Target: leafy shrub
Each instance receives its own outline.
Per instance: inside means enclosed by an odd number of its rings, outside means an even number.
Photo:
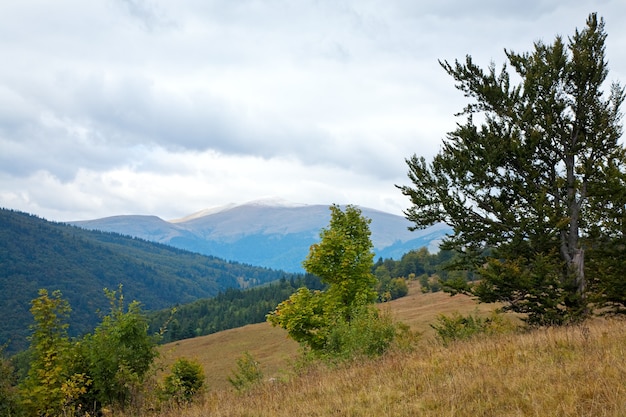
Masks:
[[[84,337],[82,342],[83,354],[87,374],[91,377],[93,384],[87,395],[88,404],[96,403],[102,405],[116,405],[123,408],[131,402],[145,381],[148,372],[158,354],[156,347],[157,338],[147,334],[148,326],[139,302],[133,301],[126,308],[121,286],[117,291],[105,290],[111,309],[108,315],[104,316],[100,325],[94,330],[93,334],[89,334]]]
[[[81,373],[75,372],[72,365],[73,348],[67,334],[67,321],[71,309],[68,302],[62,298],[61,291],[54,291],[50,295],[46,289],[40,289],[38,298],[31,301],[31,311],[35,323],[32,327],[33,333],[31,340],[31,359],[27,375],[20,385],[19,391],[22,398],[22,404],[26,413],[32,415],[59,415],[71,409],[80,395],[84,394],[90,382],[88,377]]]
[[[397,328],[389,314],[381,313],[373,306],[366,306],[356,311],[350,321],[340,318],[331,328],[323,354],[327,359],[336,360],[346,360],[364,356],[371,357],[380,355],[388,349],[396,336]]]
[[[441,291],[442,287],[440,279],[438,275],[434,275],[430,276],[425,273],[420,275],[418,279],[420,283],[421,291],[424,293],[433,292],[437,292]]]
[[[165,393],[168,397],[173,399],[177,402],[189,402],[195,394],[199,392],[203,386],[205,377],[204,371],[201,365],[196,361],[189,360],[184,358],[180,358],[172,365],[170,374],[165,377],[164,384],[164,389]]]
[[[259,362],[255,360],[249,352],[245,352],[236,362],[238,368],[234,371],[232,376],[228,378],[229,381],[237,391],[241,392],[245,391],[262,380],[263,374]]]
[[[488,317],[479,317],[477,314],[464,316],[456,312],[451,316],[439,315],[437,319],[437,324],[430,325],[437,333],[438,337],[445,346],[454,341],[468,339],[478,334],[488,334],[503,333],[511,330],[514,326],[500,314],[494,312]]]

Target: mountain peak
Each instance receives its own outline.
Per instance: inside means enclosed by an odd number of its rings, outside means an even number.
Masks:
[[[242,206],[256,206],[279,207],[303,207],[307,205],[300,203],[295,203],[279,197],[267,197],[255,200],[253,200],[239,205]]]
[[[277,197],[268,197],[241,203],[242,204],[230,203],[225,205],[204,209],[181,218],[169,220],[170,223],[182,223],[219,213],[224,212],[237,207],[280,207],[287,208],[306,207],[306,204],[296,203]]]
[[[237,206],[237,204],[231,203],[225,205],[204,209],[181,218],[169,220],[170,223],[183,223],[192,220],[207,216],[225,211],[226,211]]]
[[[179,248],[243,263],[294,272],[302,272],[301,262],[308,254],[310,246],[318,241],[320,231],[327,226],[331,216],[328,204],[298,204],[280,198],[270,197],[251,201],[241,204],[230,204],[200,211],[178,220],[157,222],[148,218],[126,217],[103,219],[75,224],[83,227],[126,234],[175,246]],[[439,243],[449,228],[443,224],[410,233],[411,222],[404,217],[376,210],[361,207],[363,215],[372,220],[370,226],[373,249],[377,257],[397,259],[410,250],[426,246],[432,251],[437,251]]]

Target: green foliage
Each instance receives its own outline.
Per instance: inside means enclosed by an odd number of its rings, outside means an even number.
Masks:
[[[308,289],[303,287],[286,300],[279,304],[274,311],[267,316],[267,320],[273,325],[282,327],[286,330],[291,338],[302,345],[307,346],[314,351],[322,351],[326,346],[330,321],[330,315],[333,310],[330,308],[324,293],[317,291],[313,292]]]
[[[412,186],[399,187],[413,204],[406,216],[419,229],[441,221],[453,227],[454,234],[444,241],[443,249],[459,251],[458,268],[476,274],[481,283],[476,287],[466,289],[458,279],[453,282],[455,289],[475,294],[481,301],[501,301],[511,310],[526,314],[532,324],[560,324],[586,317],[594,291],[610,287],[601,283],[624,279],[609,261],[608,252],[593,250],[599,243],[623,238],[626,151],[618,141],[622,134],[620,107],[625,97],[623,88],[615,82],[606,94],[603,88],[608,72],[605,56],[604,21],[591,13],[584,29],[576,32],[565,44],[560,36],[551,45],[536,41],[533,52],[519,54],[506,50],[507,61],[516,74],[512,78],[506,65],[498,72],[493,64],[483,71],[469,56],[462,62],[440,64],[456,82],[456,87],[472,100],[459,115],[467,115],[467,120],[447,136],[440,151],[430,163],[416,155],[407,160]],[[613,294],[623,306],[624,300],[619,293]],[[590,265],[600,266],[599,270],[590,269]],[[521,79],[517,86],[511,78]]]
[[[423,274],[417,278],[420,284],[421,290],[424,293],[433,292],[437,292],[441,291],[442,287],[438,276],[428,276],[427,274]]]
[[[406,296],[408,293],[408,286],[405,278],[400,277],[396,278],[386,278],[380,279],[377,285],[378,301],[385,302],[389,301]]]
[[[204,384],[205,376],[203,368],[197,361],[184,358],[180,358],[174,362],[171,368],[171,373],[164,378],[164,390],[167,397],[172,398],[179,403],[189,402],[200,391]]]
[[[408,286],[406,283],[406,279],[402,277],[392,278],[389,271],[385,265],[376,266],[374,273],[378,281],[376,286],[377,300],[381,302],[384,302],[396,299],[404,296],[408,294]]]
[[[0,307],[3,319],[0,323],[0,341],[8,341],[7,353],[13,354],[28,347],[28,325],[33,322],[27,306],[36,297],[39,288],[59,289],[72,307],[69,336],[78,336],[92,331],[99,322],[98,310],[107,311],[107,302],[101,295],[102,287],[114,288],[121,283],[129,299],[141,299],[146,309],[154,310],[213,296],[229,288],[240,288],[241,284],[252,285],[275,281],[293,276],[279,271],[231,262],[117,234],[86,230],[60,223],[49,222],[35,216],[0,208]]]
[[[589,269],[597,272],[591,277],[589,285],[592,293],[590,301],[593,302],[607,314],[626,314],[626,280],[624,276],[626,269],[626,233],[619,238],[608,238],[596,242],[590,253]],[[599,256],[592,256],[598,253],[602,254]]]
[[[494,313],[488,317],[481,317],[476,314],[471,314],[464,316],[458,313],[456,313],[451,316],[447,316],[442,314],[437,317],[437,323],[430,326],[437,332],[438,337],[445,347],[454,341],[468,339],[480,334],[492,334],[508,332],[513,330],[514,326],[502,314]]]
[[[20,392],[24,409],[28,415],[58,416],[69,407],[85,392],[91,380],[83,374],[73,372],[72,365],[72,346],[67,335],[67,319],[71,310],[67,301],[63,299],[60,291],[54,291],[50,296],[47,290],[43,289],[39,291],[39,297],[32,301],[31,311],[35,323],[32,327],[33,333],[31,337],[31,359],[29,371],[25,379],[20,386]]]
[[[378,309],[372,306],[364,306],[355,312],[350,321],[340,318],[331,326],[324,351],[326,358],[332,361],[337,360],[348,360],[361,357],[375,357],[384,353],[395,339],[398,329],[390,314],[379,313]]]
[[[389,277],[407,277],[412,274],[418,276],[425,273],[429,275],[435,273],[438,269],[438,265],[442,263],[443,261],[441,252],[437,254],[430,254],[427,248],[424,247],[419,249],[413,250],[406,253],[402,256],[400,260],[386,259],[379,259],[374,266],[374,272],[376,275],[376,270],[380,267],[384,267],[389,273]]]
[[[453,282],[457,280],[467,281],[469,277],[468,272],[455,270],[451,267],[456,258],[452,251],[441,251],[431,255],[425,247],[420,249],[409,251],[398,260],[380,258],[373,267],[373,272],[378,279],[377,290],[379,301],[388,301],[406,295],[403,283],[399,279],[406,281],[416,279],[420,282],[421,290],[425,292],[436,292],[448,285],[448,281]]]
[[[279,304],[267,318],[271,324],[286,329],[290,337],[315,354],[322,357],[342,359],[359,355],[368,355],[379,354],[387,348],[395,335],[395,326],[385,317],[381,317],[373,304],[376,298],[376,277],[370,272],[373,266],[369,226],[369,220],[362,217],[359,209],[348,205],[344,213],[338,206],[331,206],[331,219],[329,228],[321,230],[321,242],[311,246],[310,252],[303,264],[308,272],[319,276],[324,283],[328,284],[328,290],[314,292],[302,287],[288,299]]]
[[[214,333],[219,331],[265,321],[268,312],[275,310],[278,304],[288,298],[300,288],[305,287],[312,291],[326,288],[317,277],[311,274],[295,275],[291,274],[282,278],[277,282],[266,285],[243,290],[237,289],[229,289],[211,298],[199,300],[192,303],[176,306],[174,314],[170,308],[149,313],[150,332],[155,333],[165,327],[166,329],[162,339],[163,343]],[[425,248],[406,253],[400,260],[386,259],[379,259],[372,269],[378,281],[376,288],[379,301],[386,301],[404,296],[408,288],[406,284],[407,279],[413,279],[416,273],[423,273],[428,283],[422,283],[422,290],[437,291],[441,289],[440,277],[456,276],[456,271],[448,272],[443,269],[452,257],[452,252],[429,253]]]
[[[228,379],[235,389],[240,392],[243,392],[262,381],[263,375],[260,365],[249,352],[244,352],[244,354],[236,360],[237,368]]]
[[[376,277],[370,272],[373,264],[373,256],[369,225],[371,220],[363,217],[359,209],[353,206],[347,206],[344,213],[337,204],[330,207],[331,213],[330,226],[321,231],[320,235],[321,241],[311,246],[310,251],[303,264],[306,271],[317,276],[329,286],[326,292],[327,301],[334,304],[336,309],[347,318],[351,314],[350,310],[375,301],[376,294],[373,288],[376,283]]]
[[[151,332],[155,333],[164,328],[162,343],[209,334],[254,323],[259,323],[265,321],[267,313],[274,310],[279,303],[289,297],[300,287],[306,287],[310,289],[323,289],[322,285],[317,277],[308,274],[296,276],[284,277],[277,282],[244,290],[236,289],[229,289],[212,298],[199,300],[192,303],[177,306],[173,314],[171,308],[148,314]]]
[[[613,182],[610,188],[610,195],[597,191],[593,192],[593,204],[602,208],[596,212],[607,211],[613,214],[600,219],[595,227],[590,233],[590,243],[588,247],[589,259],[587,263],[588,270],[594,271],[589,280],[589,288],[592,295],[590,301],[597,304],[605,312],[611,314],[626,314],[626,280],[623,275],[626,270],[626,170],[620,171],[615,164],[609,164],[603,168],[607,171],[607,178]],[[626,155],[621,159],[626,161]]]
[[[130,402],[131,397],[136,397],[157,354],[155,338],[148,336],[146,321],[137,302],[131,303],[126,311],[120,285],[119,291],[104,291],[111,305],[110,313],[102,318],[102,322],[93,333],[76,340],[69,340],[67,319],[71,310],[69,304],[58,290],[49,295],[46,289],[39,290],[39,297],[33,300],[31,310],[35,323],[32,327],[31,345],[28,350],[14,357],[15,361],[25,374],[18,386],[19,403],[16,408],[11,405],[15,392],[5,382],[4,376],[10,374],[6,381],[16,381],[18,374],[0,357],[0,400],[0,409],[12,407],[11,415],[41,416],[76,415],[99,413],[103,405],[113,405],[122,408]]]
[[[103,405],[118,405],[123,407],[129,404],[132,394],[138,390],[144,382],[144,378],[158,354],[156,347],[156,338],[147,333],[148,326],[146,320],[141,311],[140,304],[136,301],[131,302],[126,309],[121,287],[116,291],[104,290],[111,306],[109,314],[103,317],[101,324],[96,328],[93,334],[85,336],[82,345],[82,349],[86,371],[93,381],[88,397]]]
[[[12,363],[4,355],[4,346],[0,346],[0,416],[14,416],[18,415],[19,403],[17,387],[17,376]]]
[[[485,302],[496,302],[504,299],[515,291],[524,294],[524,298],[512,301],[515,312],[527,314],[526,321],[532,325],[561,325],[574,319],[577,313],[573,306],[568,306],[567,297],[574,296],[561,283],[561,271],[562,265],[557,254],[536,254],[533,259],[519,258],[511,258],[503,260],[488,258],[485,268],[481,273],[484,279],[473,287],[473,293]],[[516,277],[515,282],[510,281],[510,277]]]

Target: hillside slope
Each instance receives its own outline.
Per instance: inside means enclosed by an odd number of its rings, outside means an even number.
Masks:
[[[301,264],[307,255],[311,244],[318,240],[320,230],[328,225],[331,214],[327,205],[296,205],[273,200],[254,202],[199,212],[178,220],[168,222],[154,216],[117,216],[93,220],[72,222],[72,224],[89,229],[122,233],[196,252],[244,263],[295,272],[303,272]],[[370,227],[373,246],[376,257],[399,259],[402,255],[411,250],[427,247],[433,252],[437,252],[440,241],[450,228],[442,223],[423,230],[411,232],[407,229],[412,224],[403,217],[367,208],[361,208],[363,215],[372,220]]]
[[[180,357],[195,358],[203,365],[206,375],[210,376],[209,385],[213,389],[229,388],[228,377],[235,366],[236,360],[244,352],[249,351],[261,364],[266,378],[280,378],[283,371],[288,370],[292,361],[297,357],[298,344],[287,338],[287,333],[282,329],[273,327],[266,323],[259,323],[204,336],[179,341],[163,345],[162,349],[164,362],[168,364]],[[390,311],[394,318],[408,325],[414,330],[423,334],[424,339],[432,340],[434,332],[429,324],[435,322],[438,314],[451,314],[456,311],[465,314],[477,312],[487,314],[498,306],[491,304],[479,304],[469,297],[462,295],[451,296],[442,292],[422,294],[416,281],[412,281],[408,296],[383,304],[379,304],[380,308]]]
[[[626,354],[626,320],[595,319],[578,326],[539,329],[513,334],[483,336],[444,347],[432,339],[432,333],[425,333],[416,350],[409,352],[395,352],[376,360],[358,362],[332,369],[320,366],[301,375],[283,374],[278,369],[289,369],[290,360],[298,354],[296,344],[284,338],[285,333],[266,324],[250,326],[165,346],[163,352],[169,360],[178,355],[199,358],[204,364],[210,390],[202,400],[185,409],[160,412],[158,417],[235,416],[249,415],[273,417],[288,416],[433,416],[560,416],[564,417],[595,416],[621,417],[626,415]],[[438,313],[473,312],[476,305],[467,298],[438,294],[412,294],[413,300],[401,299],[388,304],[399,319],[412,323],[413,328],[427,330]],[[262,364],[266,379],[264,383],[244,395],[237,394],[222,381],[235,367],[235,359],[246,349]],[[494,307],[481,305],[480,309],[485,311]],[[268,382],[269,377],[276,377],[278,382]]]
[[[163,245],[113,234],[85,230],[64,224],[50,222],[24,213],[0,209],[0,310],[3,318],[0,322],[0,345],[9,342],[8,352],[25,348],[29,325],[32,321],[29,309],[31,300],[36,298],[39,289],[60,290],[72,307],[70,331],[74,334],[80,334],[91,329],[98,321],[98,310],[106,311],[108,307],[102,288],[116,289],[122,283],[126,300],[139,300],[148,309],[158,309],[215,295],[222,290],[273,281],[287,275],[283,272],[229,262],[213,257],[200,255]]]

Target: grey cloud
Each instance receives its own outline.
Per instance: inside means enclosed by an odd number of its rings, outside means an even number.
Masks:
[[[160,8],[159,4],[153,1],[147,0],[117,0],[128,12],[133,19],[145,30],[152,31],[162,29],[171,29],[178,26],[172,18],[166,14],[167,12]]]
[[[607,18],[609,60],[614,78],[624,74],[623,31],[618,18],[624,14],[623,1],[544,1],[508,2],[496,0],[471,1],[351,0],[183,0],[175,3],[162,0],[107,0],[101,1],[61,0],[57,2],[4,2],[0,7],[0,47],[3,52],[0,80],[0,168],[2,178],[21,178],[20,187],[30,187],[25,179],[42,170],[66,184],[86,169],[94,176],[121,167],[130,167],[125,173],[175,173],[177,177],[193,178],[187,167],[177,168],[188,155],[208,154],[262,157],[261,164],[283,159],[312,170],[351,171],[364,182],[353,187],[367,187],[366,181],[392,184],[405,175],[404,158],[415,152],[433,153],[445,132],[454,128],[454,114],[465,103],[436,61],[472,54],[482,66],[492,59],[499,64],[504,58],[503,49],[528,50],[536,38],[550,39],[557,33],[569,34],[595,8]],[[96,184],[77,199],[89,203],[100,190]],[[14,188],[11,180],[2,180],[0,191]],[[120,196],[116,208],[128,203]],[[227,158],[241,162],[252,158]],[[41,193],[42,201],[53,197]]]
[[[156,144],[168,149],[184,149],[201,151],[211,149],[226,153],[256,154],[277,151],[272,142],[281,138],[269,136],[268,132],[257,130],[246,117],[246,109],[223,99],[200,93],[189,95],[171,94],[165,91],[160,91],[157,85],[141,80],[123,80],[95,91],[87,86],[78,95],[85,99],[80,100],[83,117],[89,117],[93,123],[111,143],[131,144],[136,143]]]
[[[536,19],[545,13],[550,13],[559,8],[559,3],[552,0],[534,0],[507,2],[499,0],[465,1],[463,2],[452,0],[440,0],[433,2],[415,2],[414,13],[435,14],[450,19],[462,18],[466,19],[471,18],[476,18],[484,21],[489,18],[508,19]]]
[[[64,180],[72,177],[80,166],[88,166],[92,169],[105,169],[130,163],[137,156],[127,151],[138,146],[158,146],[174,151],[202,151],[210,149],[227,154],[254,155],[270,158],[281,154],[304,155],[303,161],[313,162],[324,157],[320,143],[327,139],[323,131],[309,126],[298,128],[282,120],[264,120],[262,115],[248,117],[244,108],[207,94],[183,95],[169,94],[145,78],[127,78],[119,80],[106,80],[98,75],[81,79],[74,78],[72,83],[62,82],[29,99],[38,103],[38,109],[14,118],[14,123],[3,123],[3,141],[12,143],[19,156],[3,165],[3,169],[26,175],[37,169],[46,169]]]
[[[43,115],[43,120],[34,121],[19,129],[9,132],[10,136],[3,134],[0,138],[0,146],[4,150],[0,158],[0,170],[13,175],[25,177],[42,170],[47,171],[63,182],[71,181],[82,166],[97,170],[105,170],[128,163],[130,156],[121,148],[106,146],[86,128],[79,127],[70,120],[57,119],[53,114]]]

